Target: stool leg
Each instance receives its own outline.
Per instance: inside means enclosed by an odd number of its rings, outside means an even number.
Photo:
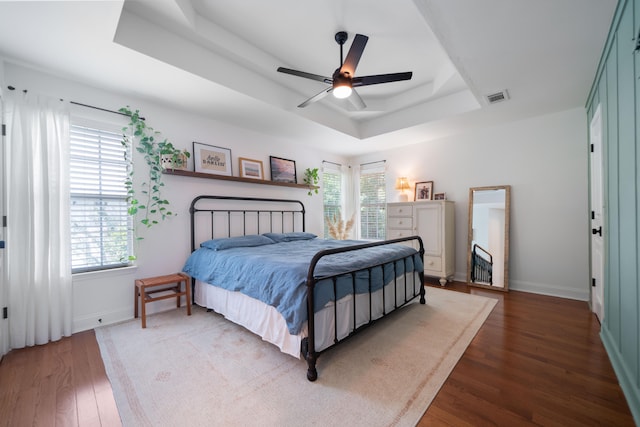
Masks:
[[[141,305],[141,316],[142,328],[146,328],[146,295],[144,287],[141,287],[140,291]]]
[[[176,292],[178,295],[176,297],[176,307],[179,308],[180,308],[181,304],[181,300],[180,302],[181,297],[182,296],[178,294],[182,291],[181,290],[181,282],[177,282],[176,285]]]
[[[184,280],[186,295],[187,314],[191,316],[191,287],[189,282],[191,282],[188,280]]]
[[[138,309],[139,289],[138,284],[137,281],[134,287],[134,318],[138,318]]]

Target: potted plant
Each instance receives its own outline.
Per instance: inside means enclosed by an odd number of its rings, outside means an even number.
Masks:
[[[161,189],[164,185],[162,170],[168,168],[180,169],[185,167],[190,154],[187,150],[181,150],[173,146],[171,142],[166,139],[162,139],[159,132],[148,126],[138,110],[133,111],[127,106],[118,110],[129,117],[129,124],[122,128],[123,135],[122,144],[127,147],[131,147],[144,156],[146,168],[142,170],[140,165],[134,165],[132,155],[127,158],[129,165],[129,173],[125,185],[127,190],[129,203],[128,212],[131,216],[141,215],[140,224],[148,228],[174,214],[168,209],[169,201],[161,197]],[[139,193],[133,183],[134,172],[140,173],[145,175]],[[136,240],[140,238],[136,232]]]
[[[312,197],[313,193],[318,194],[318,189],[317,185],[319,181],[319,174],[318,176],[319,168],[307,168],[304,173],[303,182],[310,187],[315,186],[315,188],[309,188],[308,195]]]

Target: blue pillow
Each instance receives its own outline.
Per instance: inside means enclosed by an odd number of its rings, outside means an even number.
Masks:
[[[273,240],[263,235],[248,235],[244,236],[235,237],[214,239],[203,242],[200,246],[206,248],[214,250],[222,250],[230,248],[245,247],[250,247],[266,245],[275,243]]]
[[[290,232],[288,233],[263,233],[262,237],[265,236],[277,243],[282,242],[287,242],[301,240],[308,240],[313,239],[318,236],[312,233],[302,232]]]

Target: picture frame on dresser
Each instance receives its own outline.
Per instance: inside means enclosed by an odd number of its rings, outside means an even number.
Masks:
[[[416,182],[415,187],[415,196],[414,201],[424,200],[433,200],[433,181],[427,181],[425,182]]]

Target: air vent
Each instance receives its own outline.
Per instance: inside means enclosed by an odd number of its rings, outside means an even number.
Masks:
[[[498,92],[487,95],[486,94],[486,98],[489,104],[492,104],[504,101],[509,99],[509,96],[507,90],[503,90],[503,91]]]

